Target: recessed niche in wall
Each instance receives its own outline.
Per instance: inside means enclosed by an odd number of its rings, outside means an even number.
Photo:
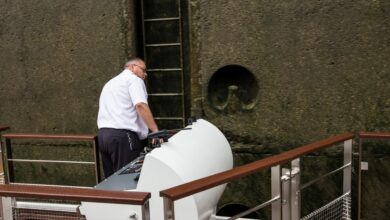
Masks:
[[[222,67],[215,72],[210,79],[208,85],[208,100],[211,106],[218,110],[225,111],[250,110],[254,107],[257,101],[257,97],[259,89],[257,80],[253,74],[247,69],[239,65],[229,65]]]

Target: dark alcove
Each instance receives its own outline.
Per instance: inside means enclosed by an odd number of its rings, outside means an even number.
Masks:
[[[225,111],[252,110],[257,101],[257,97],[259,88],[257,80],[253,74],[247,69],[239,65],[227,65],[217,70],[210,79],[208,85],[208,100],[211,106],[218,110]]]

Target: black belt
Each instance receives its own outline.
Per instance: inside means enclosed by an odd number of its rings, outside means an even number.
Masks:
[[[120,131],[128,133],[132,133],[136,135],[137,133],[131,130],[123,129],[109,128],[101,128],[98,130],[109,130]]]

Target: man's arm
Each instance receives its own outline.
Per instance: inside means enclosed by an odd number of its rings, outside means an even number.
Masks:
[[[136,109],[138,113],[142,118],[145,122],[150,130],[153,132],[154,132],[158,131],[158,127],[154,119],[151,111],[149,107],[146,103],[139,103],[137,104],[136,105]]]

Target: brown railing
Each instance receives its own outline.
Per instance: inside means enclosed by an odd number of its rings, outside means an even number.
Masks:
[[[0,196],[7,197],[31,198],[42,199],[67,200],[80,201],[91,202],[114,203],[142,205],[151,197],[150,193],[144,192],[116,191],[101,190],[95,189],[84,188],[70,187],[48,186],[31,185],[21,184],[0,184]]]
[[[389,140],[390,138],[390,132],[360,132],[358,133],[359,141],[359,162],[358,167],[359,165],[358,180],[358,218],[356,219],[361,219],[361,204],[362,194],[361,190],[362,184],[362,163],[363,163],[362,159],[362,155],[363,149],[362,150],[363,141],[368,140]]]
[[[138,205],[142,207],[142,213],[143,219],[149,219],[149,201],[151,194],[147,192],[112,191],[83,188],[69,187],[47,186],[16,184],[2,184],[0,187],[0,196],[3,198],[24,198],[22,199],[30,198],[37,200],[52,200],[85,202],[108,203],[123,204]],[[15,202],[9,202],[9,204],[3,204],[3,215],[4,219],[14,219],[15,212],[10,211],[10,209],[15,209]],[[43,215],[38,212],[33,213],[29,213],[29,215],[34,214],[41,217],[37,219],[52,219],[49,214]],[[52,215],[58,219],[62,219],[58,215]],[[6,211],[5,207],[9,207]],[[31,215],[28,219],[32,219]],[[7,201],[3,199],[3,202]]]
[[[164,211],[165,219],[174,219],[174,201],[214,187],[226,183],[233,181],[269,168],[275,168],[276,172],[280,180],[280,169],[279,165],[292,161],[292,167],[296,166],[299,171],[299,157],[315,151],[317,151],[342,142],[349,141],[348,146],[349,152],[352,149],[352,139],[355,135],[351,133],[345,133],[340,135],[310,144],[273,156],[245,165],[230,170],[193,181],[174,187],[161,191],[160,195],[164,200]],[[350,181],[351,159],[352,151],[347,159],[347,162],[344,158],[344,166],[339,169],[344,171],[344,176],[349,184],[350,188]],[[267,204],[272,204],[274,208],[274,205],[277,200],[280,204],[281,195],[274,192],[273,197]],[[282,213],[281,208],[275,210],[275,213]],[[277,181],[270,185],[282,185]],[[281,219],[273,215],[273,219]],[[346,189],[343,191],[347,191],[350,189]],[[272,191],[276,191],[273,188]]]
[[[205,190],[221,184],[227,183],[263,170],[270,168],[275,165],[282,164],[288,162],[301,156],[327,147],[344,141],[353,138],[354,135],[351,133],[346,133],[341,135],[307,145],[276,155],[245,165],[235,168],[231,170],[220,173],[184,184],[161,191],[160,194],[163,197],[168,198],[172,200],[177,200],[185,197]]]
[[[4,131],[10,128],[9,126],[0,125],[0,132],[3,131]]]
[[[95,164],[95,175],[96,183],[99,183],[101,179],[101,175],[99,161],[98,143],[96,135],[82,135],[48,134],[15,134],[9,133],[11,134],[4,134],[3,137],[5,140],[5,148],[2,144],[3,159],[5,166],[6,164],[7,182],[14,182],[14,175],[13,162],[37,162],[42,163],[47,162],[56,163],[79,164]],[[93,146],[94,157],[95,161],[91,162],[79,161],[56,161],[50,160],[52,161],[46,160],[22,160],[13,158],[11,141],[12,139],[47,140],[54,140],[77,141],[88,141],[92,142]]]
[[[13,133],[9,133],[11,134],[7,134],[3,135],[4,138],[9,139],[38,139],[45,140],[43,139],[50,140],[56,140],[54,139],[60,140],[64,140],[83,141],[93,141],[96,139],[96,135],[81,135],[61,134],[29,134]]]
[[[386,132],[360,132],[358,135],[360,139],[390,139],[390,133]]]
[[[272,182],[272,186],[278,188],[283,188],[283,184],[280,180],[281,178],[280,165],[291,161],[291,168],[288,178],[294,179],[294,172],[292,168],[297,168],[299,174],[300,165],[299,158],[307,154],[344,142],[344,165],[329,174],[340,171],[344,171],[344,176],[343,193],[350,192],[351,165],[351,156],[352,140],[354,136],[351,132],[340,135],[316,142],[276,155],[220,173],[184,184],[161,191],[160,196],[164,197],[164,213],[165,219],[174,219],[174,201],[194,194],[238,179],[271,168],[273,172],[276,170],[278,181]],[[120,192],[78,188],[46,186],[37,186],[13,184],[7,184],[5,185],[0,185],[0,196],[11,197],[49,199],[65,199],[79,201],[84,201],[144,205],[150,197],[150,193],[130,192]],[[96,141],[96,136],[86,135],[56,135],[34,134],[8,134],[3,136],[8,141],[11,139],[49,139],[72,140],[92,140]],[[267,205],[278,206],[277,211],[273,213],[272,219],[281,219],[281,213],[285,214],[281,204],[283,196],[280,189],[276,191],[272,189],[272,199],[256,208],[263,207]],[[360,140],[359,157],[361,157],[361,141],[367,139],[390,139],[390,133],[359,132],[358,136]],[[298,185],[295,195],[308,186],[317,181],[316,180],[300,185],[300,179],[294,180]],[[300,213],[292,213],[290,208],[291,219],[299,219]],[[361,158],[359,158],[359,188],[361,181],[360,172]],[[359,203],[359,216],[360,214],[360,201]],[[347,147],[349,152],[345,153]],[[289,182],[291,188],[293,183]],[[359,201],[360,199],[360,188],[359,190]],[[290,201],[290,206],[294,202]],[[275,218],[274,213],[277,213]]]

